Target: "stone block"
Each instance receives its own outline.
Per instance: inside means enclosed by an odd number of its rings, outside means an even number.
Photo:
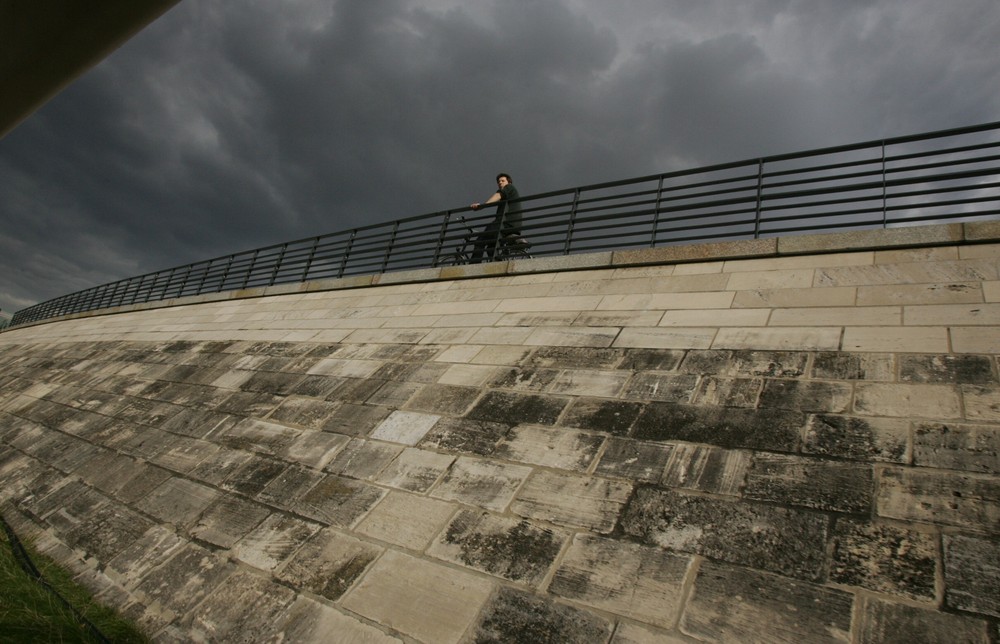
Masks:
[[[543,347],[534,351],[526,360],[522,361],[523,367],[571,369],[598,369],[613,368],[621,362],[626,352],[620,349],[611,348]]]
[[[749,350],[745,351],[711,350],[704,351],[690,350],[680,368],[681,372],[699,375],[776,377],[785,378],[795,378],[804,375],[809,354],[803,352],[787,351],[761,351]]]
[[[642,403],[590,398],[579,398],[573,400],[570,407],[561,420],[561,425],[588,430],[604,432],[622,436],[626,435],[635,420],[639,415],[643,407]]]
[[[443,501],[391,490],[368,514],[356,527],[356,532],[373,538],[416,551],[423,551],[431,541],[444,527],[456,510],[457,506]]]
[[[277,638],[279,629],[287,620],[287,610],[296,597],[294,591],[269,580],[241,570],[236,572],[221,583],[199,606],[197,611],[181,624],[193,641],[263,641]]]
[[[859,383],[856,387],[854,406],[856,412],[863,415],[900,417],[956,419],[961,416],[960,397],[956,387],[946,385],[922,384]]]
[[[124,588],[131,590],[150,572],[163,564],[180,551],[187,543],[166,527],[155,524],[139,538],[106,563],[104,570],[107,576]]]
[[[490,383],[492,388],[507,389],[522,392],[542,392],[548,388],[561,372],[555,369],[540,368],[532,366],[501,369]]]
[[[480,394],[480,388],[469,386],[460,386],[456,384],[431,384],[424,386],[409,399],[405,406],[409,410],[425,412],[432,414],[461,415],[466,412]]]
[[[675,624],[680,613],[684,582],[691,563],[691,557],[673,555],[659,549],[621,541],[577,534],[549,585],[549,593],[600,610],[620,615],[662,628],[670,628]]]
[[[216,557],[208,550],[188,543],[161,565],[151,569],[135,587],[135,593],[142,602],[154,609],[146,613],[146,619],[140,621],[150,632],[154,632],[169,622],[188,613],[190,609],[216,592],[221,583],[236,571],[236,565]]]
[[[810,267],[773,270],[755,270],[732,272],[729,278],[727,289],[731,291],[738,291],[758,289],[772,289],[805,288],[811,287],[813,283],[813,271]],[[729,267],[727,262],[727,272]]]
[[[810,417],[806,429],[802,450],[806,454],[823,455],[856,460],[897,463],[908,463],[910,456],[910,425],[908,420],[888,418],[864,418],[849,416],[819,414]]]
[[[415,412],[399,411],[393,411],[371,434],[370,438],[407,445],[416,445],[440,418],[440,416]]]
[[[689,553],[769,571],[800,579],[817,580],[821,577],[826,553],[825,549],[828,533],[828,520],[823,514],[776,507],[771,505],[737,502],[690,495],[651,487],[640,487],[629,501],[621,520],[621,527],[625,534],[645,543],[673,551]]]
[[[938,470],[927,470],[892,467],[881,471],[877,484],[876,515],[888,518],[957,527],[989,533],[1000,533],[1000,478]]]
[[[268,483],[256,496],[256,500],[278,508],[287,509],[293,507],[295,501],[307,491],[318,483],[325,476],[322,472],[312,469],[299,467],[295,465],[288,465],[282,472]]]
[[[655,483],[660,480],[672,451],[672,446],[614,437],[609,440],[595,473],[604,477]]]
[[[871,465],[856,462],[820,459],[783,454],[756,453],[747,474],[743,497],[750,499],[795,505],[825,511],[852,513],[867,513],[871,506],[873,491],[873,477]]]
[[[811,376],[818,379],[891,381],[895,380],[896,366],[894,355],[890,353],[859,353],[837,352],[817,352],[814,357]]]
[[[462,503],[498,512],[504,512],[516,493],[531,472],[532,468],[464,457],[459,457],[445,476],[430,492],[433,497]]]
[[[1000,354],[1000,328],[980,327],[951,327],[949,331],[953,350],[957,353],[979,353]]]
[[[579,326],[572,326],[568,327],[544,327],[533,330],[524,341],[525,346],[545,346],[588,347],[609,347],[615,341],[620,329],[616,327]]]
[[[970,420],[977,420],[991,422],[1000,421],[1000,385],[987,386],[961,385],[961,392],[965,409],[965,416]]]
[[[902,307],[894,306],[852,306],[848,307],[824,307],[776,309],[771,312],[767,325],[774,327],[842,326],[875,326],[894,327],[902,324]]]
[[[525,483],[511,505],[511,511],[522,516],[566,526],[584,528],[599,533],[606,534],[611,532],[632,490],[631,483],[594,477],[562,474],[540,470]]]
[[[474,510],[462,510],[455,516],[446,529],[427,551],[429,555],[505,579],[536,588],[547,574],[566,539],[566,535],[514,517],[501,516]]]
[[[996,475],[1000,475],[1000,435],[995,426],[958,423],[919,423],[914,426],[913,462],[916,466],[958,470]]]
[[[608,267],[612,265],[612,252],[594,252],[582,253],[560,256],[552,256],[529,259],[518,259],[510,260],[509,264],[511,273],[528,273],[588,269]]]
[[[613,345],[617,348],[632,349],[636,348],[657,349],[706,349],[711,346],[718,330],[714,328],[660,327],[662,328],[623,328]],[[706,316],[706,323],[711,319]]]
[[[426,448],[486,456],[492,454],[498,443],[512,427],[507,424],[463,419],[443,418],[425,435],[419,446]]]
[[[512,425],[521,423],[542,424],[554,424],[569,400],[554,397],[491,391],[484,395],[466,417],[470,419],[506,423]]]
[[[864,230],[783,237],[778,239],[778,253],[783,254],[799,254],[823,252],[833,250],[864,250],[897,246],[944,245],[962,241],[963,235],[962,224],[939,224],[933,225]]]
[[[595,458],[604,441],[603,436],[568,429],[525,425],[520,425],[515,427],[500,441],[492,455],[501,459],[555,468],[582,472],[587,470]]]
[[[710,347],[717,349],[738,349],[811,351],[836,350],[840,345],[841,327],[815,326],[817,327],[743,328],[720,328]]]
[[[905,324],[915,326],[996,326],[996,320],[1000,318],[1000,303],[976,303],[978,304],[948,305],[913,305],[904,307],[904,314]]]
[[[68,545],[83,551],[102,562],[108,562],[137,541],[154,523],[126,506],[114,502],[110,502],[97,507],[80,522],[63,534],[63,538]]]
[[[963,223],[964,233],[964,238],[969,241],[991,241],[1000,239],[1000,222],[993,220],[969,222]]]
[[[364,578],[342,598],[341,605],[348,610],[400,632],[419,641],[452,644],[459,642],[465,632],[473,623],[490,596],[494,584],[478,576],[390,550],[374,563]]]
[[[843,591],[740,568],[705,561],[699,569],[692,595],[684,612],[680,627],[683,632],[700,640],[742,642],[850,642],[853,595]],[[733,610],[733,597],[741,598],[739,610]]]
[[[633,400],[643,400],[684,403],[690,402],[699,380],[695,375],[687,374],[649,373],[640,372],[633,375],[621,396]]]
[[[849,383],[796,380],[767,379],[759,397],[759,407],[767,408],[797,410],[809,412],[841,413],[849,410],[852,399],[853,387]]]
[[[952,614],[886,601],[873,597],[863,598],[861,603],[857,641],[860,644],[874,644],[886,642],[966,642],[970,644],[987,644],[990,640],[987,621],[961,615]]]
[[[325,467],[325,471],[358,479],[373,479],[384,468],[401,453],[404,447],[400,445],[392,445],[360,439],[354,439]]]
[[[333,475],[329,475],[301,497],[294,507],[296,512],[315,521],[328,525],[344,528],[351,528],[385,495],[386,491],[368,484]]]
[[[342,435],[319,431],[304,432],[291,442],[278,456],[290,461],[296,462],[304,466],[316,469],[322,469],[331,462],[340,451],[344,449],[350,441],[349,437]]]
[[[350,436],[366,436],[386,419],[393,412],[390,408],[377,405],[369,405],[354,403],[345,403],[339,407],[333,415],[329,417],[323,427],[324,431]]]
[[[835,583],[867,589],[876,592],[917,601],[934,602],[936,595],[936,572],[938,561],[937,540],[935,535],[890,525],[875,525],[839,518],[833,533],[834,546],[830,568],[830,580]]]
[[[219,440],[227,447],[257,452],[269,455],[276,455],[284,450],[301,434],[301,430],[279,424],[248,417],[223,433]]]
[[[224,489],[240,493],[251,498],[257,496],[267,485],[281,474],[288,466],[282,462],[254,455],[235,469],[221,484]]]
[[[178,478],[171,478],[164,482],[138,503],[136,508],[163,521],[179,526],[184,526],[192,522],[210,505],[220,496],[218,491],[195,482]]]
[[[760,327],[767,326],[772,316],[772,310],[768,308],[733,308],[713,310],[708,316],[704,310],[667,310],[662,316],[657,326],[666,327],[697,327],[706,323],[706,319],[710,319],[713,325],[720,327]]]
[[[995,618],[1000,616],[1000,547],[995,540],[971,536],[947,534],[943,536],[944,565],[945,603],[949,608],[985,614]]]
[[[496,591],[486,606],[473,632],[474,642],[514,642],[530,640],[537,642],[605,642],[610,636],[614,626],[604,618],[589,612],[502,585]]]
[[[268,517],[271,512],[268,508],[233,495],[227,495],[217,500],[204,511],[190,531],[191,536],[225,549],[230,548]]]
[[[796,411],[711,407],[654,402],[648,404],[633,426],[633,437],[644,440],[665,441],[683,441],[708,444],[728,448],[738,448],[778,451],[796,451],[801,430],[806,421],[805,414]]]
[[[281,569],[276,572],[276,577],[295,588],[309,591],[336,602],[357,580],[377,557],[381,555],[383,549],[350,536],[340,534],[326,527],[309,537]]]
[[[249,565],[265,571],[272,571],[287,559],[305,541],[321,528],[318,524],[276,513],[271,515],[239,541],[231,550],[233,557]]]
[[[765,382],[763,378],[721,378],[713,376],[707,376],[700,379],[694,400],[697,404],[707,406],[746,407],[756,407]]]
[[[339,403],[295,396],[290,396],[283,401],[271,413],[268,420],[295,425],[305,428],[314,429],[322,428],[326,421],[339,407]]]
[[[607,398],[614,398],[621,392],[629,378],[630,374],[620,371],[587,370],[583,369],[572,369],[560,372],[548,388],[549,393],[577,396],[595,396]]]
[[[349,616],[310,598],[300,595],[288,610],[285,624],[281,629],[282,640],[289,642],[320,642],[331,633],[336,633],[342,641],[360,644],[402,644],[400,639],[386,634],[380,630],[354,617]]]
[[[680,443],[673,445],[659,483],[664,486],[712,493],[729,496],[737,496],[741,494],[751,462],[751,452],[739,450],[727,450],[709,446]]]
[[[777,254],[777,239],[749,239],[743,240],[666,246],[647,249],[614,251],[612,264],[616,266],[631,266],[647,264],[666,264],[690,261],[702,261],[711,259],[768,256]]]
[[[857,287],[857,306],[862,307],[897,305],[969,304],[984,302],[983,290],[979,282],[960,282],[956,283],[900,284]]]
[[[390,487],[418,493],[426,492],[443,474],[454,460],[454,456],[418,449],[406,448],[374,479],[377,483]]]
[[[734,309],[746,308],[751,309],[770,309],[793,308],[822,307],[850,307],[856,304],[856,287],[838,287],[816,288],[800,288],[751,289],[737,292],[732,303]]]

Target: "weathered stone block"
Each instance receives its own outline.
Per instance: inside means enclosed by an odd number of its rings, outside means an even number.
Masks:
[[[288,466],[282,462],[254,455],[249,459],[238,466],[221,484],[224,489],[237,492],[251,498],[257,496],[269,483],[280,475]]]
[[[900,368],[900,380],[905,382],[926,383],[975,384],[992,384],[998,382],[993,370],[992,361],[988,356],[972,355],[951,355],[947,354],[927,355],[904,355],[899,356]]]
[[[463,510],[456,515],[445,531],[427,551],[430,555],[509,580],[536,587],[549,571],[567,536],[514,517],[504,517],[474,510]]]
[[[938,559],[936,537],[932,534],[889,525],[875,525],[839,518],[833,533],[834,547],[829,575],[832,582],[869,589],[873,591],[931,603],[935,598],[935,578]]]
[[[812,378],[838,380],[857,380],[890,381],[895,379],[895,362],[893,354],[886,353],[817,352],[814,357],[812,373]]]
[[[852,396],[852,385],[845,383],[814,381],[767,379],[759,399],[760,407],[780,409],[789,409],[810,412],[841,413],[848,410]]]
[[[196,538],[223,548],[229,548],[259,525],[272,512],[267,508],[233,495],[228,495],[221,498],[208,507],[191,529],[190,534]]]
[[[761,378],[723,378],[711,376],[701,378],[695,397],[695,402],[700,405],[743,407],[757,407],[758,399],[763,388],[765,380]]]
[[[873,473],[870,465],[847,461],[821,459],[784,454],[755,453],[746,480],[744,496],[749,499],[791,504],[826,511],[853,513],[867,513],[871,506],[873,494]]]
[[[839,457],[859,460],[901,463],[909,462],[909,421],[901,419],[881,418],[864,418],[848,416],[818,414],[809,417],[802,450],[806,453]]]
[[[632,490],[631,483],[600,478],[556,473],[542,470],[537,472],[521,489],[511,506],[511,511],[526,517],[547,521],[560,525],[581,527],[603,534],[611,532]]]
[[[187,525],[193,521],[212,503],[220,496],[219,492],[195,482],[177,478],[172,478],[162,484],[137,504],[138,509],[163,521],[180,526]]]
[[[854,410],[861,415],[881,416],[948,419],[961,417],[960,397],[955,387],[946,385],[920,384],[858,383],[855,390]]]
[[[612,437],[609,442],[594,473],[607,477],[655,483],[659,481],[673,449],[673,446]]]
[[[642,403],[590,398],[579,398],[574,400],[560,423],[565,426],[610,433],[617,435],[626,435],[643,408]]]
[[[454,456],[418,449],[406,448],[374,479],[377,483],[387,486],[414,492],[425,492],[442,476],[454,459]]]
[[[672,491],[641,486],[628,503],[621,521],[623,532],[648,544],[671,550],[690,553],[770,571],[801,579],[818,580],[822,573],[828,529],[828,518],[817,513],[786,509],[762,504],[740,503],[683,494]]]
[[[781,451],[796,451],[799,441],[799,435],[806,419],[805,415],[797,411],[727,408],[717,408],[655,402],[649,404],[634,424],[633,435],[637,439],[664,441],[684,441],[709,444],[730,448],[742,448]]]
[[[1000,475],[1000,434],[995,426],[957,423],[919,423],[914,426],[913,463],[918,466],[960,470],[987,474]]]
[[[392,445],[360,439],[354,439],[325,467],[325,471],[358,479],[374,479],[378,474],[384,468],[401,453],[404,447],[400,445]]]
[[[616,365],[618,369],[637,371],[672,371],[676,370],[684,356],[684,351],[680,350],[660,349],[640,349],[626,349],[622,361]]]
[[[616,540],[600,538],[589,535],[577,535],[562,561],[549,586],[549,592],[567,599],[664,628],[671,628],[679,616],[684,582],[692,558],[669,554],[659,549]]]
[[[537,350],[528,358],[524,362],[524,366],[540,368],[589,368],[594,369],[613,368],[621,362],[625,353],[622,349],[608,348],[560,347],[542,347]]]
[[[329,475],[301,497],[293,507],[297,513],[324,524],[345,528],[351,527],[373,506],[385,495],[386,491],[371,485],[333,475]]]
[[[276,574],[277,578],[290,584],[294,587],[304,589],[336,602],[355,582],[375,559],[382,553],[383,549],[349,536],[340,534],[327,528],[320,531],[307,540],[288,562]]]
[[[221,583],[236,570],[236,566],[216,557],[208,550],[188,543],[162,565],[151,569],[136,586],[136,594],[147,606],[154,605],[160,610],[147,612],[143,622],[152,633],[177,617],[184,615],[193,607],[210,595],[214,594]]]
[[[420,411],[435,414],[441,414],[458,416],[464,413],[480,394],[480,390],[474,387],[440,384],[430,384],[425,386],[413,395],[404,407],[409,410]]]
[[[1000,546],[995,539],[990,539],[960,535],[943,535],[944,555],[945,604],[952,608],[985,614],[994,617],[1000,617]]]
[[[515,427],[501,440],[493,454],[498,458],[555,468],[578,471],[585,471],[593,461],[604,440],[604,436],[567,429],[526,425],[520,425]]]
[[[910,469],[894,467],[882,470],[877,484],[876,515],[901,520],[955,526],[990,533],[1000,532],[1000,478],[936,470]]]
[[[128,507],[114,502],[109,502],[97,508],[74,527],[66,532],[63,537],[68,544],[84,551],[105,564],[135,542],[153,525],[151,521]]]
[[[767,351],[699,350],[691,350],[680,367],[681,372],[699,375],[713,375],[733,377],[740,376],[756,376],[791,378],[803,376],[809,354],[799,352]]]
[[[196,613],[182,623],[182,628],[188,629],[188,636],[195,641],[263,641],[276,636],[280,627],[286,620],[285,613],[296,597],[294,591],[273,582],[241,570],[221,582],[199,607]]]
[[[357,526],[356,531],[367,536],[417,551],[423,551],[434,536],[438,534],[456,510],[456,505],[425,497],[395,491],[391,491],[368,514]]]
[[[492,597],[475,628],[473,641],[483,644],[509,642],[604,642],[611,634],[613,625],[601,617],[574,607],[556,603],[544,598],[507,587],[500,587]]]
[[[268,418],[279,423],[286,423],[312,429],[322,428],[328,418],[338,409],[339,404],[317,399],[297,397],[293,396],[285,399],[277,408],[272,411]]]
[[[277,476],[268,483],[261,492],[256,495],[257,500],[275,507],[286,509],[291,508],[302,495],[324,478],[324,474],[318,471],[293,465],[288,466]]]
[[[663,486],[694,490],[730,496],[740,495],[746,480],[747,472],[751,462],[751,452],[739,450],[728,450],[708,446],[679,443],[673,445],[660,481]]]
[[[510,503],[514,495],[531,472],[532,468],[464,457],[459,457],[444,477],[431,492],[432,497],[456,501],[502,513]]]
[[[569,400],[552,397],[492,391],[486,394],[467,415],[468,419],[507,423],[513,425],[524,423],[553,425],[567,404]]]
[[[366,436],[394,411],[387,407],[350,403],[344,403],[327,421],[322,430],[354,437]]]
[[[961,390],[967,418],[971,420],[1000,421],[1000,386],[991,386],[985,387],[970,385],[962,385]]]
[[[701,640],[743,642],[846,642],[850,640],[853,595],[839,590],[740,568],[705,562],[700,567],[692,595],[681,621],[681,631]],[[739,610],[734,610],[733,597],[739,598]]]
[[[393,411],[371,434],[371,438],[384,441],[398,443],[411,446],[417,444],[441,417],[437,415],[403,411]]]
[[[690,401],[697,385],[698,379],[696,375],[645,373],[639,373],[632,377],[623,393],[623,397],[628,399],[649,400],[684,403]]]
[[[987,644],[990,640],[987,621],[955,614],[950,614],[882,600],[872,597],[866,597],[861,602],[860,624],[856,641],[860,644],[877,644],[889,642],[966,642],[970,644]]]

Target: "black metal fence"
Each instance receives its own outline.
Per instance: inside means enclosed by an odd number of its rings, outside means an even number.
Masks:
[[[798,233],[901,226],[992,218],[1000,214],[1000,122],[756,159],[574,188],[522,198],[523,236],[529,240],[533,257],[712,241],[771,237]],[[471,230],[479,229],[493,218],[493,213],[459,208],[269,246],[124,279],[49,300],[17,312],[11,323],[16,325],[74,313],[202,294],[297,282],[447,265],[464,261],[457,251]]]

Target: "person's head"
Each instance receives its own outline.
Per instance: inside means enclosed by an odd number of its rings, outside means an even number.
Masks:
[[[507,185],[513,183],[511,178],[509,174],[503,173],[499,173],[496,177],[498,187],[502,188]]]

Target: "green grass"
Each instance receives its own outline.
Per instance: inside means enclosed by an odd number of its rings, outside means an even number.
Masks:
[[[100,641],[86,630],[67,607],[47,589],[31,576],[22,570],[14,556],[7,535],[0,529],[0,642],[21,644],[39,642],[88,643]],[[72,580],[72,575],[49,558],[34,551],[29,544],[23,544],[45,580],[65,598],[112,642],[150,642],[148,638],[133,624],[112,610],[97,603],[87,590]]]

